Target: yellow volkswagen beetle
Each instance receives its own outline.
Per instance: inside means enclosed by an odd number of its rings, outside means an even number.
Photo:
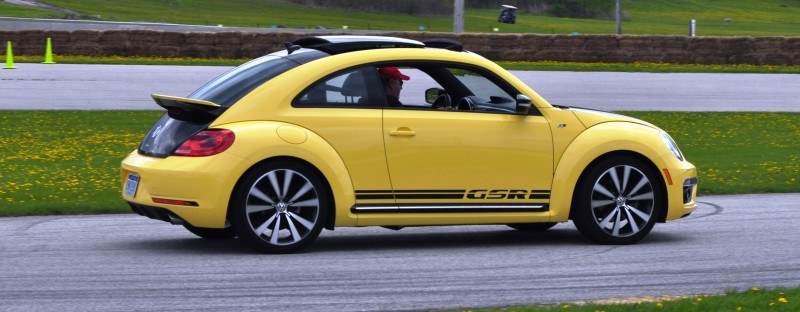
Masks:
[[[181,225],[202,238],[237,238],[261,252],[278,253],[294,252],[311,244],[324,228],[363,226],[390,227],[467,224],[504,224],[522,231],[540,231],[569,220],[590,240],[604,244],[632,244],[647,235],[656,223],[682,218],[696,209],[696,172],[667,133],[647,122],[617,114],[551,105],[514,76],[487,59],[463,49],[460,43],[449,40],[414,41],[400,38],[365,36],[323,36],[299,38],[281,50],[234,68],[185,97],[153,95],[155,102],[167,111],[121,165],[122,198],[140,215]]]

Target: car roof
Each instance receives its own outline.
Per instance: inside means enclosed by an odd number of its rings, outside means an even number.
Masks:
[[[364,36],[345,35],[341,36],[311,36],[301,38],[286,44],[287,50],[289,54],[302,48],[315,49],[332,55],[344,53],[364,50],[388,48],[435,48],[446,49],[456,51],[463,51],[463,46],[457,41],[446,39],[434,39],[426,40],[422,42],[414,40],[402,38],[382,36]]]

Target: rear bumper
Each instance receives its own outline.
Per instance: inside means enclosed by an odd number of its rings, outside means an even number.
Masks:
[[[238,180],[248,168],[246,162],[236,156],[224,153],[207,157],[182,157],[172,156],[165,158],[157,158],[140,155],[135,152],[123,159],[120,174],[123,190],[129,174],[134,173],[140,177],[135,196],[122,195],[123,199],[129,203],[136,212],[152,218],[169,222],[176,217],[196,227],[221,228],[225,227],[229,199]],[[178,202],[184,201],[193,203],[193,205],[168,204],[154,202],[154,198]]]

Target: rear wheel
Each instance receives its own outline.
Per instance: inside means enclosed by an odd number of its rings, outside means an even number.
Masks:
[[[602,160],[596,164],[579,184],[573,206],[573,221],[580,232],[589,239],[602,244],[629,244],[637,242],[648,234],[654,226],[659,211],[663,209],[664,195],[659,183],[658,176],[650,167],[640,160],[632,157],[620,156]]]
[[[534,232],[545,231],[551,228],[558,223],[552,222],[547,222],[545,223],[526,223],[508,224],[508,226],[517,230],[530,232]]]
[[[261,165],[248,172],[234,194],[231,222],[240,240],[252,248],[268,253],[289,253],[307,247],[318,237],[327,214],[330,200],[323,187],[323,182],[315,171],[306,165],[289,161],[276,161]]]
[[[228,239],[236,237],[236,234],[231,227],[221,228],[223,229],[194,227],[194,226],[187,224],[182,225],[190,232],[202,238],[214,240],[215,239]]]

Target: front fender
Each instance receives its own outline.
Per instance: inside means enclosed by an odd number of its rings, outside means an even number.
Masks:
[[[552,222],[563,222],[568,220],[574,191],[577,184],[583,172],[593,161],[606,154],[616,152],[630,152],[638,154],[648,159],[659,168],[666,168],[665,160],[675,158],[666,148],[660,136],[658,129],[632,122],[606,122],[594,126],[587,129],[574,139],[564,152],[555,170],[550,204]],[[664,179],[663,174],[658,170],[659,175]]]
[[[313,132],[299,126],[280,122],[259,122],[241,122],[215,126],[215,128],[225,128],[233,131],[236,136],[235,142],[227,152],[245,159],[249,162],[249,168],[264,160],[276,157],[291,157],[300,159],[309,163],[315,167],[321,172],[328,183],[333,194],[335,207],[336,226],[356,226],[356,215],[351,213],[349,208],[353,206],[355,202],[353,186],[351,178],[342,159],[330,144],[321,137]]]

